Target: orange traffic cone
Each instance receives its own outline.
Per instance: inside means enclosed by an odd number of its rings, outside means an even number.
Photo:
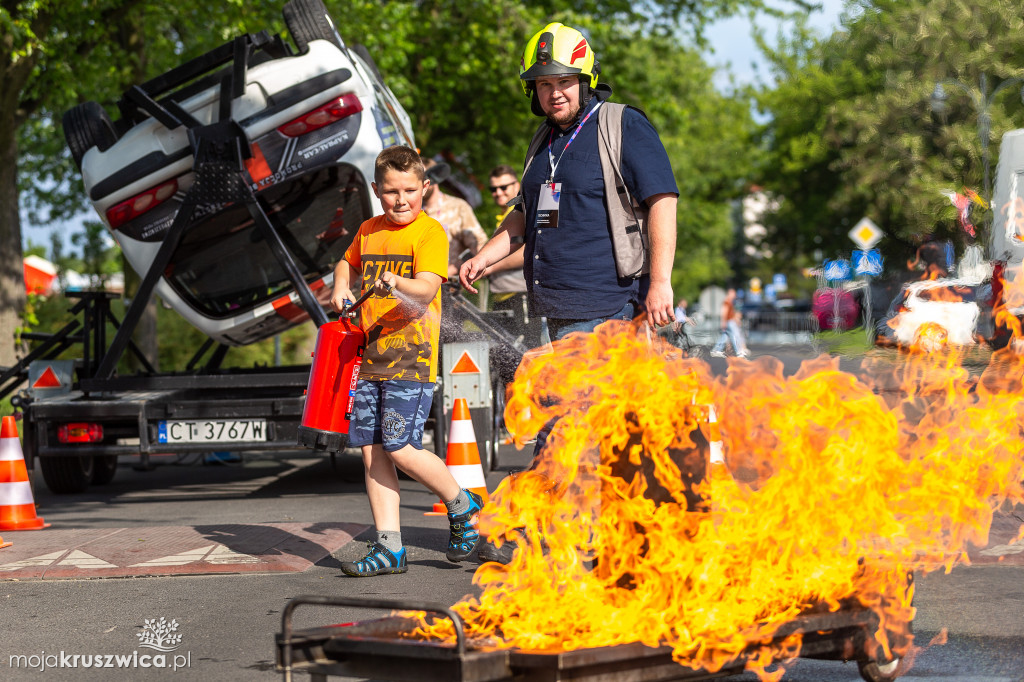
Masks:
[[[0,549],[10,546],[14,543],[8,542],[4,542],[1,536],[0,538]]]
[[[485,504],[489,498],[470,412],[465,398],[457,398],[454,403],[448,438],[446,457],[446,464],[459,486],[478,494]],[[447,509],[442,499],[441,503],[435,503],[430,514],[447,514]]]
[[[42,518],[36,516],[35,505],[18,435],[14,416],[4,416],[0,429],[0,530],[33,530],[48,527]]]

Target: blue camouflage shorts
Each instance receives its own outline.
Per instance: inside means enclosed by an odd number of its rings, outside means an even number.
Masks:
[[[349,443],[353,448],[382,443],[385,451],[394,452],[410,444],[421,450],[426,420],[430,411],[435,385],[431,383],[403,380],[368,380],[360,379],[355,390],[353,413],[351,422]]]

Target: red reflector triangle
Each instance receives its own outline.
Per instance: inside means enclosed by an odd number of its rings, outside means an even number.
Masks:
[[[39,378],[33,385],[33,388],[56,388],[61,386],[61,383],[51,367],[48,366]]]
[[[267,161],[258,143],[253,143],[252,148],[253,157],[245,160],[245,165],[253,182],[258,182],[270,176],[271,172]]]
[[[451,374],[480,374],[480,369],[467,351],[464,351],[451,371]]]

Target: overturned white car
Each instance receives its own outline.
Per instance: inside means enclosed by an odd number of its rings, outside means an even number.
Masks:
[[[382,148],[396,144],[415,146],[408,116],[384,82],[364,47],[344,45],[320,0],[290,0],[282,12],[294,46],[265,32],[241,37],[126,92],[118,103],[121,117],[114,123],[100,104],[88,101],[64,114],[65,139],[81,169],[87,195],[137,273],[155,278],[155,293],[197,328],[224,345],[243,345],[263,339],[309,318],[309,310],[327,304],[332,284],[332,267],[342,256],[362,221],[381,211],[371,192],[374,159]]]

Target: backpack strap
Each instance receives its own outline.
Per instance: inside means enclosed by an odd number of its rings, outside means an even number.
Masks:
[[[647,209],[630,194],[621,172],[622,148],[622,119],[627,105],[606,101],[598,118],[598,146],[605,186],[605,196],[617,272],[619,278],[637,278],[649,272],[649,248],[647,226]]]

